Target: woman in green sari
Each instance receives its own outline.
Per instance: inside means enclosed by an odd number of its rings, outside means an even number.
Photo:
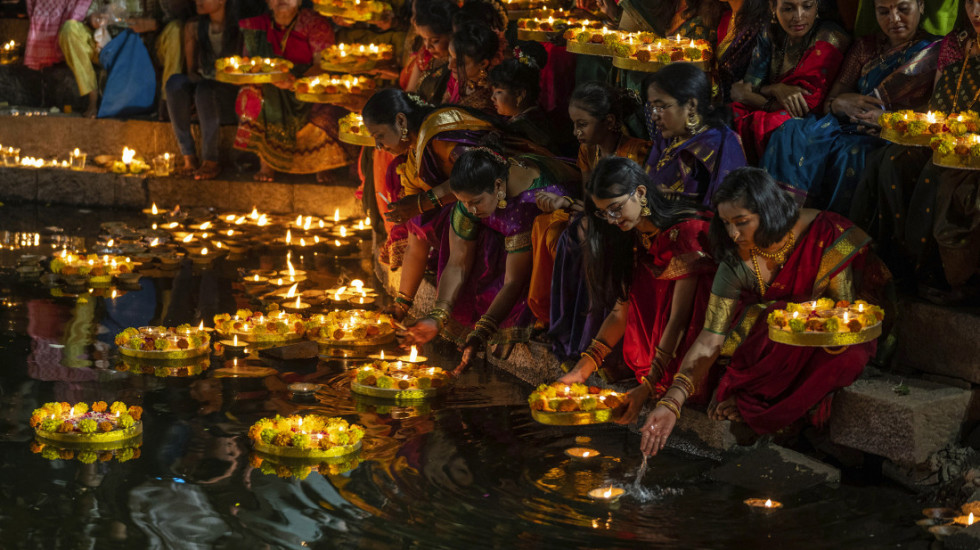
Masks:
[[[242,20],[240,24],[244,41],[244,55],[283,58],[294,63],[291,79],[280,83],[243,87],[237,99],[236,110],[239,116],[239,126],[235,141],[235,148],[256,153],[261,161],[261,169],[255,176],[255,181],[273,181],[275,171],[301,174],[318,173],[348,164],[347,156],[336,140],[338,113],[330,113],[331,106],[300,102],[291,91],[296,76],[312,75],[321,72],[316,66],[321,52],[334,43],[333,30],[328,20],[308,9],[299,9],[300,0],[266,0],[270,11],[263,15]]]

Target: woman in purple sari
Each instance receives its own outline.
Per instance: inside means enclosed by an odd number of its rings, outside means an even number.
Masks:
[[[727,126],[724,113],[713,106],[710,100],[711,84],[706,74],[695,66],[687,63],[673,63],[648,77],[644,86],[647,95],[646,118],[653,145],[646,166],[647,173],[653,183],[666,193],[678,194],[706,205],[714,191],[729,172],[747,164],[738,136]]]
[[[510,344],[528,341],[535,319],[526,302],[532,269],[531,230],[534,218],[542,212],[535,202],[539,190],[566,195],[566,184],[577,182],[579,175],[577,168],[554,158],[528,154],[507,159],[497,151],[481,146],[463,153],[453,166],[450,181],[451,190],[458,200],[448,214],[451,230],[446,232],[439,256],[437,299],[434,309],[404,332],[403,345],[421,345],[431,340],[441,331],[444,337],[458,344],[463,353],[459,369],[467,365],[475,353],[489,344]]]
[[[714,59],[715,67],[715,80],[718,84],[720,104],[727,104],[732,102],[730,93],[732,85],[743,80],[748,69],[757,37],[769,18],[768,0],[721,0],[730,6],[730,10],[722,15],[718,28]]]

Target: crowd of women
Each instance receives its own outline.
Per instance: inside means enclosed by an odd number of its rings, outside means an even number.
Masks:
[[[964,112],[974,108],[979,94],[980,1],[877,0],[826,6],[815,0],[600,2],[599,6],[620,28],[709,40],[715,49],[709,70],[678,61],[650,74],[614,69],[602,58],[570,55],[559,45],[508,41],[506,13],[478,0],[459,5],[443,0],[415,0],[412,23],[422,45],[407,64],[399,86],[377,91],[362,109],[364,124],[378,146],[362,169],[367,189],[386,218],[387,239],[380,258],[401,276],[393,313],[407,318],[425,272],[434,272],[438,293],[434,307],[413,320],[403,335],[405,344],[422,344],[440,335],[459,344],[463,368],[481,349],[504,356],[514,344],[534,339],[549,341],[565,372],[558,380],[578,384],[597,374],[608,380],[635,379],[621,423],[635,420],[646,403],[654,405],[642,428],[644,452],[660,451],[686,406],[706,408],[711,419],[743,422],[760,434],[827,420],[834,391],[853,382],[871,360],[883,361],[887,346],[872,342],[837,350],[783,345],[768,339],[767,312],[788,302],[864,299],[894,311],[892,275],[938,289],[933,298],[953,298],[977,269],[978,178],[971,173],[931,166],[926,150],[890,145],[878,137],[878,115],[900,109]]]

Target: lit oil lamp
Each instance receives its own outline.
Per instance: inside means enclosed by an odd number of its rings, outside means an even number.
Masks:
[[[968,526],[972,526],[976,521],[973,513],[972,512],[967,515],[958,516],[953,520],[956,525]]]
[[[410,354],[402,356],[396,358],[397,361],[413,364],[419,364],[424,363],[429,359],[425,356],[419,355],[416,346],[412,345],[410,349]]]
[[[625,493],[624,489],[616,487],[602,487],[593,489],[588,492],[588,496],[594,500],[602,502],[615,503]]]
[[[348,299],[349,306],[355,307],[359,309],[373,309],[373,305],[375,304],[375,298],[368,296],[359,296],[355,297],[352,297]]]
[[[745,499],[744,503],[755,511],[770,512],[782,508],[782,503],[768,498],[766,499],[756,498]]]
[[[581,447],[574,447],[564,450],[565,455],[574,460],[586,460],[596,458],[602,455],[600,452],[594,449]]]
[[[233,339],[229,340],[221,340],[220,343],[224,350],[224,355],[227,357],[240,357],[246,355],[247,345],[244,341],[240,343],[237,335],[233,335]]]
[[[302,313],[309,309],[311,305],[307,303],[301,301],[301,297],[297,296],[294,302],[288,302],[283,305],[283,308],[287,311],[291,313]]]

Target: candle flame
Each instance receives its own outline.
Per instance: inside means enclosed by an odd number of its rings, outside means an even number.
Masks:
[[[299,296],[296,297],[295,307],[298,309],[301,307],[301,297]]]
[[[410,352],[409,361],[413,363],[417,361],[418,355],[417,349],[415,345],[414,344],[411,348]]]
[[[974,514],[971,512],[968,517],[967,526],[972,525],[975,521]]]
[[[334,216],[333,215],[334,222],[338,222],[340,221],[340,217],[339,208],[337,209],[335,209]]]
[[[73,405],[70,409],[69,413],[69,417],[72,418],[74,415],[74,407]]]
[[[209,221],[205,221],[207,222],[202,223],[200,227],[201,231],[206,230],[211,227],[211,222]]]
[[[771,499],[767,499],[765,503],[765,507],[767,508],[771,508],[773,507],[773,503]]]
[[[256,207],[253,204],[253,209],[249,215],[249,218],[255,220],[259,219],[259,214]]]
[[[115,289],[113,289],[111,293],[111,299],[115,299],[117,296],[117,290]]]
[[[151,212],[153,215],[157,215],[158,214],[158,210],[157,206],[154,201],[151,207]]]
[[[193,238],[193,234],[189,234],[182,239],[182,242],[186,243],[190,242]]]
[[[335,294],[335,298],[334,299],[338,301],[342,299],[341,298],[342,294],[346,291],[347,287],[343,285],[343,287],[338,288]]]
[[[297,421],[297,425],[298,427],[302,427],[303,421],[303,417],[299,417]]]
[[[205,247],[204,247],[201,252],[202,257],[203,256],[206,256],[208,252],[208,249]]]
[[[610,498],[612,494],[612,488],[608,488],[603,494],[603,498]]]
[[[122,162],[127,166],[131,164],[134,159],[135,155],[135,150],[131,149],[125,146],[122,155]]]
[[[236,346],[238,345],[238,338],[236,333],[233,338],[233,345]]]
[[[858,307],[859,312],[862,313],[863,313],[863,304],[859,304]]]
[[[382,360],[382,362],[385,358],[384,352],[385,351],[381,350],[380,355],[380,360]]]
[[[291,244],[291,232],[288,228],[285,239],[285,243],[288,245]]]
[[[290,298],[294,297],[299,283],[297,283],[293,285],[288,289],[286,297]]]
[[[199,325],[198,330],[204,331],[204,325],[203,320],[202,320]]]
[[[307,216],[304,223],[303,228],[305,230],[309,230],[311,226],[312,222],[312,216]]]
[[[291,262],[287,258],[287,269],[290,277],[293,278],[295,275],[295,270]]]

